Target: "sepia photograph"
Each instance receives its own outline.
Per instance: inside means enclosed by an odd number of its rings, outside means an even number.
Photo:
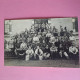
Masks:
[[[4,65],[7,66],[21,66],[38,67],[65,67],[78,68],[79,66],[79,44],[78,27],[78,18],[76,17],[71,17],[69,18],[47,18],[29,19],[22,19],[8,20],[4,20]]]

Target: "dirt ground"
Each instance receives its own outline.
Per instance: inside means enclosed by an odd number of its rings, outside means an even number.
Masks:
[[[78,61],[70,60],[41,60],[43,61],[37,60],[32,60],[28,61],[17,59],[5,59],[4,61],[4,65],[7,66],[23,66],[36,67],[68,67],[72,68],[70,67],[74,68],[78,68],[79,66]]]

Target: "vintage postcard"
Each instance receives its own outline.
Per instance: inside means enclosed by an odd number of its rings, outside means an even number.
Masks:
[[[78,18],[74,17],[70,17],[72,18],[48,18],[30,19],[25,19],[9,20],[5,20],[4,23],[4,65],[7,66],[24,66],[41,67],[71,67],[75,68],[79,67],[79,45],[78,28]]]

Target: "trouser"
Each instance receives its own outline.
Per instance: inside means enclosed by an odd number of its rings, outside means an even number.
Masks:
[[[45,41],[47,45],[48,43],[49,45],[49,41],[50,37],[46,37]]]
[[[39,56],[36,54],[34,54],[34,58],[35,60],[39,60]]]
[[[15,49],[14,48],[10,48],[11,50],[11,56],[14,56],[15,54]]]
[[[26,55],[25,58],[26,61],[30,60],[29,59],[29,55]]]
[[[72,59],[73,53],[69,52],[69,58]]]
[[[25,59],[25,50],[17,50],[17,55],[19,59]]]
[[[55,59],[57,55],[57,52],[53,51],[51,51],[51,59]]]
[[[69,59],[69,56],[67,52],[60,50],[59,54],[61,58],[65,59]]]
[[[41,55],[39,55],[39,60],[43,60],[43,56]]]
[[[34,58],[34,56],[32,55],[27,54],[25,57],[25,60],[28,61],[29,60],[33,60]]]
[[[69,54],[70,58],[71,59],[76,60],[78,57],[77,53],[75,54],[74,54],[70,52]]]
[[[50,57],[50,53],[44,53],[44,59],[49,59]]]
[[[63,50],[60,50],[59,53],[61,59],[63,55],[61,54],[63,54]]]
[[[63,56],[65,59],[69,59],[69,57],[67,53],[68,52],[63,52]]]
[[[72,57],[73,60],[76,60],[77,58],[77,54],[73,54]]]

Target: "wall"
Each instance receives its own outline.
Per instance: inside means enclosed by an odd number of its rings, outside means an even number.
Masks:
[[[12,22],[12,33],[13,35],[17,33],[20,33],[21,31],[25,31],[26,27],[27,29],[31,29],[30,28],[32,24],[32,20],[31,19],[29,20],[11,20]]]
[[[69,31],[74,29],[73,28],[72,18],[68,18],[62,19],[64,18],[57,18],[59,19],[55,18],[57,19],[51,19],[51,26],[55,26],[58,30],[59,32],[60,30],[60,26],[64,27],[62,28],[66,27],[67,27],[67,28]]]

